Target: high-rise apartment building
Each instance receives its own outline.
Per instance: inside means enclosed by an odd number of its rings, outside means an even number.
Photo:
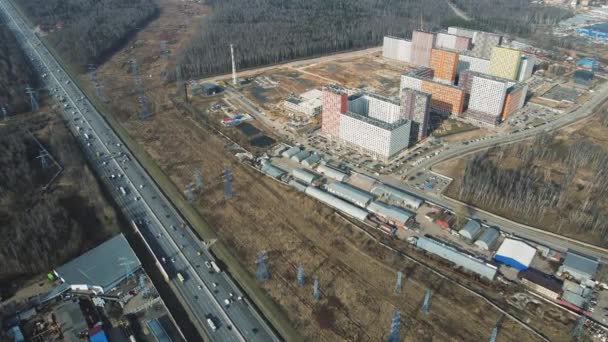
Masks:
[[[412,89],[405,88],[401,90],[401,112],[403,118],[411,120],[410,142],[412,144],[426,137],[427,135],[429,124],[430,114],[431,94],[426,93]]]
[[[508,84],[502,80],[491,77],[485,77],[480,75],[473,78],[471,89],[471,93],[468,106],[468,110],[484,113],[492,117],[496,120],[500,119],[508,87]]]
[[[383,160],[387,160],[408,146],[410,142],[411,121],[402,117],[399,104],[382,97],[371,94],[358,94],[347,96],[347,92],[339,89],[324,89],[322,98],[324,106],[322,114],[322,133],[341,140],[351,146],[361,150]]]
[[[459,59],[457,69],[457,74],[459,74],[465,70],[470,70],[476,72],[489,73],[490,60],[479,57],[472,56],[471,54],[462,51],[459,55]]]
[[[411,41],[395,37],[385,36],[383,42],[383,57],[409,63],[411,62]]]
[[[528,85],[524,83],[517,83],[508,90],[507,95],[505,99],[505,103],[501,115],[501,121],[505,121],[508,116],[520,109],[524,106],[527,94]]]
[[[347,112],[347,98],[348,96],[346,92],[340,89],[327,88],[322,91],[322,112],[321,119],[322,123],[321,130],[322,133],[330,136],[338,136],[340,129],[340,114]]]
[[[521,59],[519,69],[517,81],[522,82],[530,78],[532,75],[536,59],[535,56],[531,55],[523,55]]]
[[[473,55],[484,58],[489,58],[491,54],[494,47],[500,46],[502,40],[502,36],[496,34],[485,32],[477,32],[472,50]]]
[[[448,27],[448,34],[456,35],[457,36],[466,37],[471,39],[471,43],[474,44],[476,43],[476,37],[478,33],[478,32],[473,30],[457,27]]]
[[[401,76],[401,89],[408,88],[431,94],[431,110],[444,116],[452,114],[459,115],[462,113],[464,104],[464,90],[460,87],[449,84],[441,83],[433,81],[432,77],[433,73],[431,68],[420,67],[406,74]]]
[[[412,37],[411,52],[411,56],[410,60],[412,64],[428,67],[430,63],[431,51],[435,44],[436,35],[434,33],[419,31],[414,31]]]
[[[460,36],[441,32],[443,33],[437,33],[435,45],[436,48],[440,48],[451,49],[459,51],[465,51],[471,49],[471,38],[462,36]]]
[[[451,50],[433,48],[431,52],[431,56],[430,67],[433,71],[433,78],[435,81],[452,84],[455,80],[459,56],[458,52]]]
[[[518,78],[521,56],[521,52],[518,50],[501,47],[493,47],[490,60],[490,74],[495,76],[512,80],[517,80]]]

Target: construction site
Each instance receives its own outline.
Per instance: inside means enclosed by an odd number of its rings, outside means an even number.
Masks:
[[[275,129],[273,122],[286,122],[290,120],[278,106],[290,94],[298,94],[333,82],[349,87],[384,90],[387,97],[397,95],[399,88],[399,77],[408,68],[402,63],[381,60],[379,49],[351,53],[239,73],[239,79],[248,82],[239,89],[206,96],[193,96],[191,87],[166,82],[165,71],[172,66],[171,56],[196,28],[196,21],[209,10],[201,4],[171,0],[161,0],[162,14],[134,36],[124,49],[96,68],[97,88],[88,73],[80,76],[91,97],[102,90],[97,102],[126,132],[172,182],[171,186],[183,193],[193,181],[199,169],[202,185],[198,191],[189,192],[192,207],[204,218],[208,227],[195,227],[201,231],[212,230],[249,273],[250,279],[256,276],[258,254],[265,252],[268,279],[259,283],[271,301],[276,304],[301,336],[285,337],[327,341],[341,340],[374,341],[389,337],[395,310],[401,315],[397,320],[398,334],[406,341],[433,340],[488,340],[496,327],[501,340],[541,341],[546,340],[562,341],[569,339],[577,318],[558,307],[518,295],[516,288],[479,281],[438,259],[430,257],[400,241],[393,240],[337,213],[332,209],[264,175],[240,160],[248,160],[248,154],[262,154],[272,143],[256,146],[251,137],[264,136],[275,141],[289,138],[289,134]],[[132,70],[132,60],[136,60],[151,117],[139,120],[138,90]],[[248,101],[253,102],[263,114],[247,122],[252,128],[242,129],[221,123],[226,117],[234,120],[239,113],[253,114]],[[228,167],[231,181],[230,196],[227,196],[224,174]],[[402,272],[402,285],[396,290],[397,273]],[[298,283],[299,266],[303,268],[302,287]],[[229,75],[221,78],[224,85],[232,81]],[[188,99],[184,98],[184,88],[188,89]]]

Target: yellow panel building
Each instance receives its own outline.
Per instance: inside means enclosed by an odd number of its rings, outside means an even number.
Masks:
[[[501,47],[493,47],[490,60],[489,72],[491,75],[508,79],[515,80],[517,79],[521,58],[521,52],[518,50]]]

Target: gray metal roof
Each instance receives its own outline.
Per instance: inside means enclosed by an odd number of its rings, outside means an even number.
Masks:
[[[290,159],[295,161],[300,162],[304,160],[310,156],[310,152],[303,150],[302,150],[291,157]]]
[[[373,201],[368,205],[367,210],[379,216],[383,217],[388,220],[395,221],[403,224],[409,220],[410,218],[415,216],[415,213],[408,210],[389,205],[378,201]]]
[[[344,183],[339,182],[335,182],[327,185],[327,191],[339,197],[355,204],[361,207],[365,207],[374,199],[373,195],[369,193]]]
[[[297,190],[303,192],[305,191],[308,185],[302,183],[294,179],[291,179],[288,184],[293,187]]]
[[[287,158],[291,158],[294,155],[301,151],[300,147],[298,146],[294,146],[282,152],[282,156]]]
[[[564,260],[563,265],[563,271],[568,271],[569,273],[573,273],[572,271],[585,276],[590,279],[594,277],[599,265],[599,261],[595,258],[571,251],[568,251]],[[576,273],[572,275],[576,277]]]
[[[261,171],[262,171],[270,176],[275,178],[279,178],[287,172],[273,165],[273,164],[269,162],[265,162],[263,163],[262,164]]]
[[[123,234],[120,234],[92,249],[78,257],[57,268],[56,272],[67,284],[74,285],[80,285],[99,286],[106,292],[114,287],[127,276],[127,273],[131,273],[137,270],[141,267],[141,263],[130,246]]]
[[[469,220],[459,232],[460,235],[466,238],[471,240],[476,238],[477,236],[481,231],[481,227],[480,223],[474,220]]]
[[[495,244],[497,240],[500,235],[498,229],[491,227],[486,229],[480,237],[475,241],[475,245],[485,249],[489,249]]]
[[[293,177],[308,184],[311,184],[315,179],[319,178],[319,175],[305,169],[293,169],[292,172]]]
[[[412,208],[417,209],[424,203],[424,200],[399,189],[389,186],[385,184],[381,184],[373,188],[371,192],[376,195],[381,196],[387,196],[391,201],[400,202]]]
[[[321,156],[318,154],[313,154],[308,157],[301,162],[304,165],[309,166],[309,167],[317,163],[321,160]]]
[[[491,280],[493,280],[497,272],[497,267],[486,262],[471,255],[459,250],[455,247],[429,237],[419,237],[416,243],[416,246],[429,252],[437,255],[452,262],[457,265],[466,269],[471,272],[478,274]]]
[[[330,194],[317,188],[309,186],[306,190],[305,193],[312,197],[333,207],[353,217],[363,221],[367,218],[368,212],[353,205]]]
[[[317,171],[322,174],[330,178],[332,178],[339,181],[343,181],[347,178],[347,174],[343,172],[338,170],[322,164],[317,167]]]

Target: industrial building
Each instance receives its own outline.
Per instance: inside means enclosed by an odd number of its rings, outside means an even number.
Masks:
[[[522,82],[530,78],[531,77],[533,73],[536,60],[535,56],[531,55],[523,55],[520,62],[519,70],[518,74],[517,81]]]
[[[497,267],[479,258],[460,250],[456,247],[428,236],[426,236],[417,238],[416,246],[428,252],[439,256],[450,261],[458,266],[463,268],[469,271],[491,280],[495,278],[497,271]]]
[[[304,166],[311,168],[313,167],[321,161],[321,157],[320,155],[315,153],[316,154],[312,154],[307,158],[303,160],[302,160],[301,164]]]
[[[55,269],[53,273],[65,284],[74,291],[93,293],[106,293],[114,288],[128,276],[141,268],[141,263],[130,246],[123,234],[120,234],[59,267]]]
[[[383,57],[386,58],[408,63],[412,62],[411,61],[411,41],[405,39],[387,36],[385,36],[383,42]]]
[[[594,77],[594,72],[589,70],[576,70],[573,75],[574,81],[576,85],[585,86],[585,87],[590,86]]]
[[[376,95],[364,94],[358,94],[347,96],[345,92],[332,89],[325,89],[323,93],[324,104],[322,114],[322,133],[341,140],[377,158],[388,160],[396,154],[409,146],[410,141],[411,121],[400,117],[402,113],[398,104]]]
[[[271,177],[279,179],[280,178],[287,173],[287,172],[275,166],[270,162],[264,160],[261,164],[261,171],[270,176]]]
[[[297,180],[302,182],[306,184],[316,184],[318,181],[320,177],[319,175],[313,172],[309,171],[305,169],[293,169],[292,172],[292,176]]]
[[[458,115],[462,114],[464,103],[464,91],[461,87],[440,83],[432,80],[433,70],[428,68],[419,68],[401,76],[401,89],[407,88],[417,90],[426,93],[431,94],[431,110],[444,116],[448,116],[449,114]]]
[[[402,206],[408,207],[416,210],[420,208],[424,202],[424,200],[399,189],[393,187],[385,184],[381,184],[372,188],[371,193],[377,196],[385,198],[392,203],[396,203]]]
[[[604,38],[604,39],[608,38],[608,23],[599,23],[601,24],[596,24],[576,29],[577,33],[578,33],[582,35],[597,38]]]
[[[305,193],[310,196],[316,199],[357,219],[364,222],[368,215],[367,211],[349,203],[326,192],[314,187],[310,186],[306,188]]]
[[[509,238],[506,238],[498,249],[494,256],[494,260],[514,268],[521,271],[529,268],[532,261],[536,253],[536,249],[522,241]]]
[[[291,186],[297,190],[297,191],[304,192],[308,186],[307,184],[302,183],[295,179],[292,179],[287,183]]]
[[[490,64],[490,60],[483,58],[474,56],[468,53],[462,52],[459,55],[459,59],[457,67],[457,74],[459,74],[463,71],[468,70],[485,74],[489,73]]]
[[[321,97],[322,95],[321,90],[314,89],[300,95],[299,97],[290,97],[284,101],[284,107],[289,111],[295,113],[299,113],[304,114],[308,116],[315,116],[321,113],[322,105]]]
[[[565,280],[564,282],[562,295],[561,296],[561,303],[572,308],[574,305],[574,309],[585,310],[587,309],[589,300],[590,300],[593,292],[591,288],[584,287],[576,283],[571,281]]]
[[[426,138],[429,126],[430,114],[431,95],[414,89],[405,88],[401,90],[401,113],[402,117],[411,120],[410,143],[412,144]]]
[[[583,282],[594,279],[599,266],[599,262],[596,258],[588,256],[569,250],[563,262],[558,271],[559,274],[567,273],[571,277],[579,281]]]
[[[431,51],[435,44],[436,35],[435,33],[419,31],[414,31],[412,35],[411,54],[410,63],[420,66],[429,67],[431,56]]]
[[[471,38],[452,34],[443,32],[437,33],[435,47],[440,48],[451,49],[459,51],[465,51],[471,49]]]
[[[500,233],[497,228],[490,227],[485,230],[480,237],[476,240],[474,244],[480,248],[486,250],[490,250],[493,248],[497,241],[500,235]]]
[[[345,183],[337,182],[327,184],[326,191],[338,197],[348,201],[358,206],[363,208],[367,207],[370,202],[374,199],[374,196],[369,193],[362,190],[349,185]]]
[[[417,215],[413,212],[408,210],[393,206],[387,204],[382,202],[377,201],[373,201],[367,206],[367,210],[387,222],[396,226],[403,228],[407,227],[408,222],[413,219]]]
[[[430,67],[433,71],[433,80],[439,82],[450,84],[454,83],[456,76],[457,68],[459,60],[459,53],[454,50],[441,49],[437,48],[433,48],[431,51]]]
[[[322,164],[317,167],[316,171],[321,174],[329,178],[335,179],[336,180],[340,182],[344,182],[348,177],[349,176],[345,173],[324,164]]]
[[[478,221],[474,220],[468,220],[468,221],[459,232],[459,235],[466,239],[473,241],[481,232],[482,228],[481,229],[481,225]]]
[[[557,301],[562,291],[563,284],[562,280],[532,268],[527,269],[519,272],[517,277],[523,285],[544,296],[552,300]]]
[[[478,31],[475,35],[473,39],[473,46],[472,51],[473,55],[484,58],[489,58],[493,52],[493,48],[500,46],[502,41],[502,36],[495,34],[486,32]]]
[[[492,49],[491,55],[489,72],[491,75],[511,80],[518,80],[519,70],[521,60],[521,52],[518,50],[497,46]]]
[[[291,147],[281,153],[281,156],[285,158],[290,158],[295,155],[301,151],[301,148],[298,146],[293,146],[295,147]]]
[[[299,163],[311,156],[310,152],[303,150],[302,150],[297,153],[293,155],[290,159]]]

